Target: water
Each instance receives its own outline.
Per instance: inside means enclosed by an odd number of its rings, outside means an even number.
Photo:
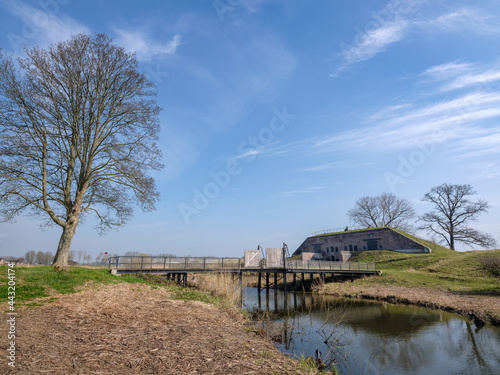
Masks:
[[[314,356],[316,349],[320,350],[325,363],[335,362],[341,374],[482,374],[500,374],[500,329],[492,326],[477,327],[472,323],[458,315],[415,307],[394,305],[387,303],[347,299],[303,293],[285,293],[272,290],[267,295],[264,291],[259,294],[256,288],[245,288],[243,292],[243,306],[250,312],[263,312],[271,319],[266,325],[266,330],[279,342],[278,346],[281,351],[296,357],[305,356]]]

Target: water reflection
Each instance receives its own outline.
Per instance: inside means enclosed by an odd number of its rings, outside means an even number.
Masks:
[[[500,329],[488,326],[479,328],[457,315],[413,307],[361,300],[354,300],[309,294],[295,293],[284,294],[280,291],[274,291],[258,293],[255,288],[247,288],[244,292],[244,307],[250,311],[265,311],[282,335],[280,347],[282,351],[298,356],[302,353],[309,357],[317,349],[339,364],[339,368],[343,374],[500,374]]]

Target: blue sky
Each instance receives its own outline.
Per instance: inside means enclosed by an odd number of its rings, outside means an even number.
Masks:
[[[166,168],[155,175],[162,197],[155,212],[144,214],[138,208],[133,219],[126,226],[99,237],[90,218],[79,225],[71,248],[85,250],[94,256],[103,251],[122,254],[127,251],[189,255],[242,256],[245,248],[278,247],[285,241],[292,251],[317,230],[348,226],[347,212],[359,197],[389,192],[411,201],[420,215],[432,208],[420,200],[428,190],[443,183],[471,184],[492,207],[473,226],[500,239],[500,3],[496,1],[265,1],[81,1],[69,0],[12,1],[0,0],[0,47],[14,56],[23,56],[22,46],[48,45],[68,38],[77,32],[110,34],[116,44],[136,53],[141,68],[158,86],[158,102],[162,108],[160,141]],[[20,217],[15,224],[0,224],[0,255],[22,255],[29,250],[56,251],[61,228],[40,229],[36,220]]]

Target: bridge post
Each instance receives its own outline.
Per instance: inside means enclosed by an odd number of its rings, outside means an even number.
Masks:
[[[259,270],[258,275],[258,290],[260,296],[261,286],[261,278],[262,274]],[[260,307],[259,308],[260,310]]]
[[[274,289],[277,290],[277,274],[275,271],[274,276]]]
[[[266,293],[269,293],[269,279],[270,275],[269,272],[266,272]]]
[[[185,273],[183,279],[183,287],[187,287],[187,273]]]

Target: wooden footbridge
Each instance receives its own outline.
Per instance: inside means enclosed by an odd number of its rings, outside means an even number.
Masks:
[[[297,279],[306,280],[306,274],[312,280],[316,273],[323,283],[327,275],[353,279],[365,275],[374,275],[378,273],[375,263],[354,262],[317,261],[309,260],[309,261],[290,259],[286,256],[287,252],[286,243],[283,248],[267,248],[265,258],[261,260],[261,250],[245,250],[245,258],[192,257],[128,256],[109,257],[108,266],[114,274],[131,273],[147,273],[164,274],[169,278],[176,279],[186,287],[188,274],[201,273],[230,273],[234,276],[239,275],[240,281],[244,272],[258,273],[258,285],[259,291],[272,288],[277,289],[278,281],[282,280],[286,293],[287,283],[287,274],[291,274],[294,284]],[[262,287],[262,278],[264,278],[265,283]]]

